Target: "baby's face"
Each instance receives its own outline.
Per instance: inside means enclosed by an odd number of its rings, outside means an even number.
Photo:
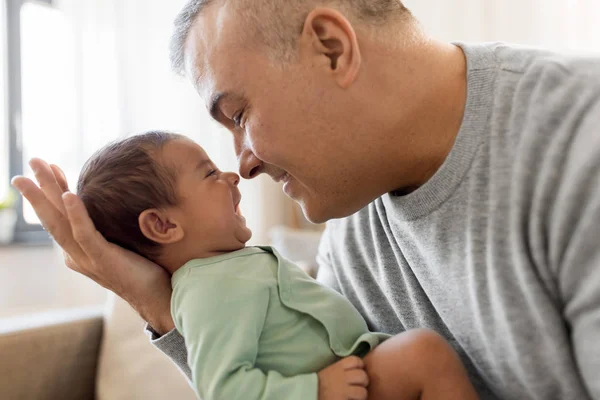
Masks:
[[[177,179],[176,189],[178,197],[178,204],[173,211],[179,214],[179,220],[184,231],[186,246],[199,246],[211,252],[224,252],[233,251],[243,248],[252,235],[251,231],[247,228],[245,219],[241,214],[239,208],[241,194],[237,186],[239,182],[239,176],[235,173],[219,171],[200,145],[188,139],[175,139],[165,145],[162,152],[162,162],[176,169]]]

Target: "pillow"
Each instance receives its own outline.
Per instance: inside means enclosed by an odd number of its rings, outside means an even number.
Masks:
[[[195,393],[184,376],[170,359],[153,346],[144,332],[145,321],[123,300],[110,292],[107,303],[102,343],[100,352],[96,388],[98,400],[133,400],[137,399],[152,400],[163,400],[167,399],[188,400],[197,399]]]
[[[270,238],[273,246],[282,256],[295,263],[313,277],[316,277],[317,271],[317,264],[316,259],[322,232],[309,230],[293,229],[281,226],[277,226],[270,230]]]

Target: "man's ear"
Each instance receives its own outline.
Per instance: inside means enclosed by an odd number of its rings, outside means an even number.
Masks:
[[[331,8],[317,7],[306,17],[300,41],[301,55],[309,57],[328,70],[342,88],[347,88],[355,81],[358,75],[362,61],[358,42],[355,31],[348,19],[340,12]]]
[[[140,229],[145,237],[160,244],[169,244],[177,242],[183,239],[184,233],[182,226],[165,211],[156,209],[150,209],[142,212],[138,219]]]

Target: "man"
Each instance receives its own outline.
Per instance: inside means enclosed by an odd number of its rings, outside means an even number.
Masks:
[[[320,249],[320,279],[349,298],[375,330],[392,333],[418,327],[433,328],[450,341],[459,353],[482,399],[600,399],[600,127],[600,60],[573,59],[539,51],[498,45],[448,45],[429,39],[409,11],[397,0],[300,1],[296,0],[199,0],[190,2],[177,19],[172,51],[174,68],[190,78],[214,118],[232,132],[241,175],[249,180],[264,172],[284,184],[284,191],[301,205],[307,218],[315,222],[329,221]],[[154,343],[185,371],[186,353],[182,338],[175,330],[169,313],[170,279],[153,264],[104,241],[94,228],[77,197],[67,192],[65,180],[58,168],[33,159],[32,165],[42,190],[24,178],[15,179],[14,184],[33,205],[48,230],[67,253],[67,265],[87,275],[127,300],[153,326]]]

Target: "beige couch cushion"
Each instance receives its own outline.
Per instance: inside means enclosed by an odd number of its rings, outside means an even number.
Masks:
[[[101,310],[65,310],[8,319],[0,320],[0,399],[15,400],[70,400],[93,399],[97,362],[103,322]]]
[[[108,300],[104,328],[104,333],[99,362],[97,384],[97,400],[184,400],[197,398],[185,378],[179,370],[168,358],[149,343],[149,339],[144,333],[144,322],[126,302],[111,293]]]

